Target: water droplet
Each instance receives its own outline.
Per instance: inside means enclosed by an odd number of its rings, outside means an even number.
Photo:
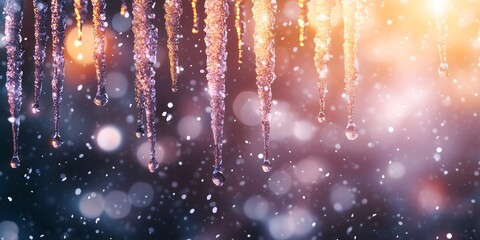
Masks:
[[[18,155],[13,155],[13,156],[10,163],[10,167],[16,169],[14,168],[18,168],[20,165],[20,161]]]
[[[138,138],[142,138],[140,137],[144,136],[145,132],[142,126],[138,126],[137,130],[136,131],[136,137]]]
[[[32,112],[35,114],[40,112],[39,104],[40,103],[36,102],[32,105]]]
[[[441,63],[438,68],[438,73],[441,78],[448,78],[450,74],[448,65],[445,61],[444,63]]]
[[[173,86],[172,88],[172,92],[177,92],[178,91],[178,87],[177,86]]]
[[[266,173],[271,171],[272,167],[272,165],[270,161],[269,160],[265,160],[262,165],[262,170]]]
[[[223,185],[225,181],[225,177],[222,171],[218,170],[214,170],[212,178],[213,183],[217,186],[221,186]]]
[[[326,121],[326,116],[324,112],[322,111],[323,112],[319,112],[317,119],[318,119],[319,123],[322,123]]]
[[[148,166],[150,172],[152,173],[156,172],[155,171],[159,166],[159,164],[157,160],[153,157],[152,158],[149,163]]]
[[[94,100],[94,103],[98,106],[102,106],[106,105],[107,101],[108,103],[109,98],[107,93],[106,92],[102,92],[97,94]]]
[[[60,135],[59,134],[55,134],[52,140],[52,146],[57,149],[63,144],[63,141]]]
[[[350,140],[355,140],[358,136],[358,130],[354,122],[353,121],[349,121],[346,127],[345,132],[346,137]]]

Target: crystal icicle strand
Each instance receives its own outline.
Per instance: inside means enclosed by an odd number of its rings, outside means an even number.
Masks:
[[[246,27],[244,17],[245,19],[245,0],[235,0],[235,26],[237,35],[238,43],[238,63],[242,63],[243,61],[243,47],[244,43],[243,40],[245,29]]]
[[[93,10],[93,24],[94,46],[94,57],[96,72],[97,82],[97,92],[95,97],[94,102],[97,106],[104,106],[108,101],[108,95],[105,88],[106,80],[106,67],[105,44],[105,29],[108,25],[106,21],[105,10],[106,5],[105,0],[92,0]]]
[[[144,114],[146,124],[147,134],[150,144],[151,159],[148,165],[150,172],[154,172],[159,165],[155,157],[156,149],[155,150],[156,136],[155,123],[154,121],[156,108],[155,103],[156,103],[155,78],[154,80],[155,72],[153,67],[156,61],[158,35],[158,31],[154,23],[155,18],[154,9],[155,5],[152,0],[134,0],[132,8],[133,17],[132,28],[134,35],[134,41],[135,79],[137,111],[139,111],[137,119],[141,121]]]
[[[331,14],[332,10],[335,5],[335,0],[315,0],[316,34],[314,39],[315,45],[315,63],[318,76],[317,83],[319,94],[319,100],[320,110],[318,116],[318,121],[321,123],[326,121],[325,108],[325,102],[327,91],[327,75],[328,71],[327,62],[332,58],[331,49]]]
[[[192,33],[195,34],[199,32],[198,20],[197,5],[197,0],[191,0],[192,13],[193,17],[192,15],[193,20]]]
[[[52,0],[51,5],[51,17],[52,39],[53,49],[52,53],[53,57],[53,65],[52,94],[54,109],[54,136],[52,140],[52,144],[54,148],[59,148],[63,143],[59,129],[60,113],[60,109],[62,98],[64,78],[65,77],[64,68],[65,63],[64,56],[64,49],[65,29],[66,25],[65,18],[66,17],[65,10],[65,0]]]
[[[297,21],[299,26],[299,44],[302,48],[304,45],[304,43],[306,31],[306,26],[308,25],[308,21],[307,12],[308,12],[307,5],[307,0],[298,0],[298,5],[300,9],[299,17]]]
[[[277,8],[276,0],[253,0],[253,15],[255,22],[255,29],[254,50],[256,57],[256,83],[258,88],[258,92],[260,100],[260,109],[262,124],[264,155],[264,160],[262,166],[263,172],[269,172],[272,168],[269,156],[270,121],[271,115],[272,95],[271,86],[276,77],[274,72],[275,66],[275,46],[274,31],[275,15]]]
[[[35,20],[34,24],[35,32],[35,45],[34,62],[35,68],[34,73],[35,77],[34,88],[34,102],[32,106],[32,112],[37,114],[40,110],[40,99],[42,88],[42,84],[44,76],[44,66],[46,55],[45,51],[48,38],[46,30],[47,18],[48,0],[33,0],[34,14]]]
[[[355,87],[358,82],[358,64],[357,53],[358,25],[356,20],[357,12],[357,0],[342,0],[344,27],[344,42],[343,46],[344,50],[344,60],[345,76],[344,80],[346,85],[348,112],[348,122],[345,131],[346,137],[350,140],[355,140],[358,136],[358,130],[353,120],[354,118],[355,92]]]
[[[11,116],[9,119],[12,125],[13,145],[13,155],[10,164],[11,168],[16,168],[20,166],[20,161],[18,155],[18,139],[20,120],[19,116],[22,102],[22,77],[23,73],[21,69],[22,62],[21,37],[20,33],[22,27],[23,9],[22,0],[7,0],[4,9],[6,15],[5,20],[5,32],[6,42],[7,58],[6,87],[8,95],[8,102],[10,106],[10,112]]]
[[[175,92],[178,90],[177,84],[178,78],[179,69],[178,62],[178,48],[180,31],[180,19],[182,12],[182,0],[166,0],[164,5],[165,11],[165,22],[168,38],[167,45],[169,52],[170,72],[172,84],[172,91]]]
[[[222,169],[222,148],[225,107],[225,78],[227,54],[226,48],[227,38],[227,28],[226,21],[228,14],[228,5],[226,0],[205,0],[205,11],[206,15],[205,22],[205,37],[207,61],[207,73],[206,77],[208,82],[208,88],[210,96],[211,114],[211,124],[214,140],[214,150],[215,160],[212,180],[215,185],[220,186],[224,184],[225,178]]]
[[[74,10],[77,27],[77,39],[74,44],[78,47],[82,45],[82,27],[85,21],[87,16],[88,10],[87,11],[88,0],[74,0]]]
[[[440,63],[438,69],[438,73],[440,77],[445,79],[449,77],[450,73],[447,61],[447,32],[448,28],[446,20],[446,12],[444,8],[446,8],[447,1],[443,0],[442,2],[446,6],[438,7],[443,9],[439,9],[436,14],[437,14],[436,19],[436,26],[438,34],[438,48],[440,60]]]

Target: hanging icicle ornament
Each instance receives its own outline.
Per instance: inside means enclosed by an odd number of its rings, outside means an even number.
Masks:
[[[214,153],[215,159],[214,163],[212,181],[217,186],[223,186],[225,179],[222,168],[222,156],[223,134],[225,107],[225,74],[227,67],[227,53],[226,49],[227,39],[227,26],[226,21],[228,14],[228,5],[226,0],[205,0],[205,11],[206,15],[205,22],[205,38],[207,62],[207,73],[206,77],[208,82],[208,89],[210,97],[211,113],[211,124],[214,141]]]
[[[328,91],[327,86],[327,77],[328,69],[327,65],[328,61],[332,58],[331,49],[331,14],[333,9],[335,5],[335,0],[315,0],[315,8],[316,34],[314,39],[315,45],[315,55],[314,59],[317,72],[318,76],[317,79],[317,83],[319,94],[319,102],[320,108],[318,116],[318,121],[321,123],[326,121],[325,107],[325,103],[326,95]]]
[[[264,151],[262,168],[264,172],[269,172],[272,168],[269,155],[270,124],[272,101],[272,93],[271,86],[275,79],[275,42],[274,33],[275,15],[277,8],[276,0],[253,0],[253,16],[255,23],[254,51],[256,55],[255,59],[256,67],[256,84],[258,88],[258,93],[260,101],[260,109],[262,126],[263,140],[263,145]]]
[[[128,8],[126,0],[122,0],[121,5],[120,11],[120,15],[126,18],[129,18],[129,14],[130,15],[128,11]]]
[[[64,143],[60,135],[59,125],[60,119],[60,110],[62,99],[63,88],[65,73],[64,45],[66,21],[65,20],[66,16],[65,11],[65,0],[52,0],[51,5],[51,18],[52,38],[53,50],[52,49],[53,62],[52,94],[54,109],[54,135],[52,141],[52,145],[54,148],[58,148]]]
[[[21,42],[22,38],[20,33],[22,26],[23,11],[22,8],[23,1],[19,0],[7,0],[4,9],[6,15],[5,20],[5,34],[6,40],[7,60],[6,87],[8,95],[8,102],[10,106],[10,112],[11,116],[9,119],[12,125],[13,145],[13,155],[9,165],[13,168],[16,168],[20,166],[18,139],[20,122],[20,110],[22,103],[22,77],[23,73],[21,69],[22,65],[22,56],[23,52],[21,49]]]
[[[345,132],[346,135],[349,140],[355,140],[358,136],[358,130],[354,122],[355,91],[355,87],[358,83],[358,60],[357,56],[358,24],[356,20],[357,12],[357,0],[342,0],[344,27],[344,42],[343,46],[344,50],[344,61],[345,75],[344,79],[346,86],[348,116],[348,120]]]
[[[155,157],[156,149],[155,145],[156,143],[155,117],[156,108],[155,104],[156,100],[155,81],[155,71],[153,67],[156,62],[158,35],[158,31],[154,24],[155,16],[154,11],[155,3],[151,0],[134,0],[132,8],[133,17],[132,28],[134,35],[135,85],[137,109],[138,113],[137,121],[139,124],[139,128],[137,131],[137,137],[143,135],[143,119],[145,119],[146,131],[148,139],[150,143],[150,149],[151,157],[148,166],[150,172],[154,172],[158,168],[159,164]]]
[[[300,11],[299,16],[297,21],[299,26],[299,44],[302,48],[304,45],[305,36],[306,32],[306,28],[308,24],[308,19],[307,15],[308,11],[307,6],[307,0],[298,0],[298,5],[300,9]]]
[[[46,26],[47,22],[47,18],[48,0],[33,0],[34,13],[35,23],[34,21],[35,35],[35,45],[34,62],[35,68],[34,73],[35,77],[34,86],[34,102],[32,106],[32,112],[36,113],[40,112],[40,99],[42,88],[42,84],[44,77],[44,67],[46,55],[45,51],[48,38],[47,33]]]
[[[245,21],[245,0],[235,0],[235,26],[237,35],[238,43],[238,63],[243,63],[243,46],[244,44],[243,39],[246,26]]]
[[[180,32],[180,18],[182,14],[182,4],[181,0],[166,0],[164,5],[165,11],[165,27],[167,31],[168,38],[167,43],[169,54],[170,72],[172,84],[172,92],[176,92],[178,90],[177,81],[178,81],[179,67],[178,63],[179,61],[178,52],[178,48]]]
[[[94,58],[96,71],[97,83],[97,92],[95,97],[94,102],[97,106],[104,106],[108,102],[109,98],[105,88],[106,80],[106,67],[105,44],[105,28],[109,25],[106,21],[105,10],[106,5],[105,0],[91,0],[93,7],[93,33],[95,41],[94,42]]]
[[[448,0],[440,0],[435,3],[436,25],[437,32],[438,36],[438,46],[440,62],[438,69],[438,73],[441,78],[449,78],[450,73],[447,61],[447,31],[448,29],[446,19],[446,9],[448,4]]]
[[[77,28],[77,39],[74,43],[76,47],[78,47],[82,45],[82,27],[86,19],[88,12],[87,8],[88,2],[88,0],[74,0],[74,10]]]
[[[192,29],[192,33],[195,34],[199,32],[198,18],[197,5],[197,0],[191,0],[192,14],[193,22]]]

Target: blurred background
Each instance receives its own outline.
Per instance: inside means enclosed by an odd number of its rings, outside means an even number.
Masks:
[[[3,16],[0,26],[1,81],[0,100],[0,239],[345,239],[478,239],[480,235],[480,123],[479,118],[480,2],[471,0],[449,1],[445,15],[448,26],[447,54],[451,73],[449,79],[441,79],[437,72],[439,61],[434,9],[442,1],[376,0],[368,1],[368,21],[362,25],[359,34],[359,57],[360,79],[357,91],[355,117],[360,136],[354,141],[347,140],[344,133],[347,112],[343,76],[343,26],[340,3],[335,7],[332,17],[332,60],[328,63],[327,123],[318,123],[318,94],[314,61],[314,25],[309,25],[304,48],[299,46],[297,21],[299,10],[296,0],[279,0],[276,27],[276,80],[273,86],[273,99],[271,152],[273,169],[269,174],[261,171],[262,138],[255,81],[251,1],[246,1],[246,28],[243,65],[237,63],[237,38],[234,26],[234,3],[230,1],[228,59],[224,154],[225,186],[215,187],[211,181],[213,153],[209,100],[206,78],[204,31],[192,35],[192,12],[190,1],[185,1],[181,23],[179,92],[171,92],[163,5],[164,1],[156,1],[155,9],[159,38],[156,72],[157,108],[156,118],[158,172],[148,173],[149,148],[146,138],[136,139],[134,87],[133,38],[131,19],[120,16],[120,1],[107,1],[107,91],[111,99],[105,107],[95,107],[96,81],[92,55],[91,14],[84,28],[84,46],[75,48],[76,31],[72,0],[67,0],[66,76],[60,130],[66,145],[54,150],[49,143],[53,133],[53,112],[50,83],[52,76],[51,37],[48,42],[46,72],[39,114],[32,114],[34,33],[32,2],[24,1],[23,41],[24,55],[23,100],[20,133],[21,168],[10,169],[12,142],[5,82],[6,59]],[[204,28],[204,0],[198,0],[200,30]]]

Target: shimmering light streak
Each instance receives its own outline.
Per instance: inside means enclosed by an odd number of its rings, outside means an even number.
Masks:
[[[180,30],[180,19],[182,12],[182,4],[181,0],[166,0],[164,5],[165,11],[165,26],[167,31],[168,37],[167,45],[169,52],[170,70],[172,85],[172,91],[175,92],[178,90],[177,84],[178,78],[179,69],[178,62],[178,49]]]
[[[22,39],[20,34],[22,26],[23,10],[23,5],[21,0],[7,0],[5,4],[4,10],[6,14],[5,21],[5,35],[6,39],[7,61],[6,86],[8,94],[8,102],[10,106],[10,112],[11,116],[9,119],[12,125],[13,145],[13,155],[10,164],[11,168],[16,168],[20,166],[20,161],[18,155],[18,139],[20,120],[20,110],[22,103],[22,77],[23,73],[21,69],[22,61],[21,39]]]
[[[192,13],[193,17],[192,16],[193,20],[192,33],[196,34],[197,33],[199,32],[198,20],[197,5],[197,0],[191,0]]]
[[[52,140],[52,144],[54,148],[59,148],[63,143],[59,132],[60,110],[62,100],[63,86],[65,74],[64,72],[65,68],[64,66],[65,62],[64,57],[64,48],[65,30],[66,24],[65,20],[66,16],[65,9],[65,0],[52,0],[51,5],[51,17],[52,39],[53,49],[52,53],[53,59],[53,69],[52,90],[52,97],[54,104],[54,136]]]
[[[35,69],[34,98],[34,102],[32,108],[33,113],[38,113],[40,110],[40,97],[42,89],[42,84],[44,76],[44,66],[46,54],[45,51],[48,38],[46,29],[48,2],[47,0],[33,0],[35,23],[34,22],[35,32],[35,48],[34,59]]]
[[[315,45],[315,64],[318,76],[317,83],[319,94],[319,100],[320,110],[318,116],[318,121],[321,123],[326,121],[325,108],[325,100],[327,91],[327,75],[328,71],[327,62],[332,58],[331,49],[331,19],[330,19],[332,10],[335,5],[335,0],[315,0],[315,8],[316,34],[314,39]]]
[[[260,108],[262,124],[264,155],[264,159],[262,167],[264,172],[269,172],[272,168],[269,155],[270,124],[272,101],[272,95],[271,86],[276,77],[274,72],[275,68],[275,46],[274,31],[275,15],[277,8],[276,0],[253,0],[253,15],[255,23],[254,51],[256,55],[256,72],[257,76],[256,81],[260,102]]]
[[[155,81],[154,77],[155,73],[153,67],[156,61],[158,37],[158,31],[154,23],[155,18],[154,9],[155,5],[152,0],[133,0],[133,20],[132,27],[134,34],[134,54],[136,75],[135,80],[137,109],[138,113],[137,121],[140,121],[139,128],[137,131],[137,136],[143,132],[142,123],[143,114],[146,120],[147,136],[150,142],[150,148],[151,156],[149,164],[149,168],[150,172],[154,172],[158,167],[158,163],[155,157],[156,147],[155,149],[156,136],[156,132],[154,124],[156,107],[155,104],[156,95],[155,86]]]
[[[105,7],[106,5],[105,0],[92,0],[93,10],[93,21],[94,29],[93,27],[94,43],[94,58],[96,71],[97,83],[98,81],[96,97],[95,96],[94,103],[98,106],[104,106],[108,101],[108,95],[105,88],[106,78],[106,67],[105,44],[105,29],[108,25],[106,21],[105,12]]]
[[[343,46],[344,50],[344,60],[345,76],[344,80],[346,85],[347,100],[348,108],[348,121],[345,133],[349,140],[355,140],[358,136],[358,130],[353,120],[354,118],[355,92],[355,87],[358,83],[358,62],[357,55],[358,25],[356,21],[357,5],[355,0],[342,0],[344,27],[344,42]]]
[[[448,65],[447,60],[447,31],[448,29],[446,19],[446,9],[448,2],[447,0],[440,0],[438,1],[430,1],[433,5],[435,11],[436,17],[436,26],[438,34],[438,48],[439,52],[440,62],[438,69],[438,73],[441,78],[448,78],[450,74]]]
[[[236,0],[235,3],[235,26],[237,35],[238,43],[238,63],[242,63],[244,61],[242,60],[243,54],[243,46],[244,44],[243,39],[246,26],[245,25],[245,19],[244,21],[245,15],[245,0]]]
[[[88,0],[74,0],[74,10],[77,27],[77,39],[75,42],[75,46],[81,46],[82,44],[82,26],[86,20],[87,15],[88,11],[87,6],[88,4]]]
[[[298,20],[299,30],[299,43],[302,48],[304,45],[305,35],[306,31],[306,27],[308,23],[307,12],[307,0],[298,0],[298,5],[300,9],[300,12]]]
[[[206,15],[205,22],[205,37],[207,61],[207,72],[208,88],[210,96],[211,114],[211,124],[214,140],[215,150],[214,148],[215,160],[212,180],[216,186],[220,186],[224,184],[225,178],[222,169],[222,148],[225,107],[225,78],[227,54],[226,48],[227,40],[227,28],[226,21],[228,14],[228,5],[226,0],[205,0],[205,11]]]

